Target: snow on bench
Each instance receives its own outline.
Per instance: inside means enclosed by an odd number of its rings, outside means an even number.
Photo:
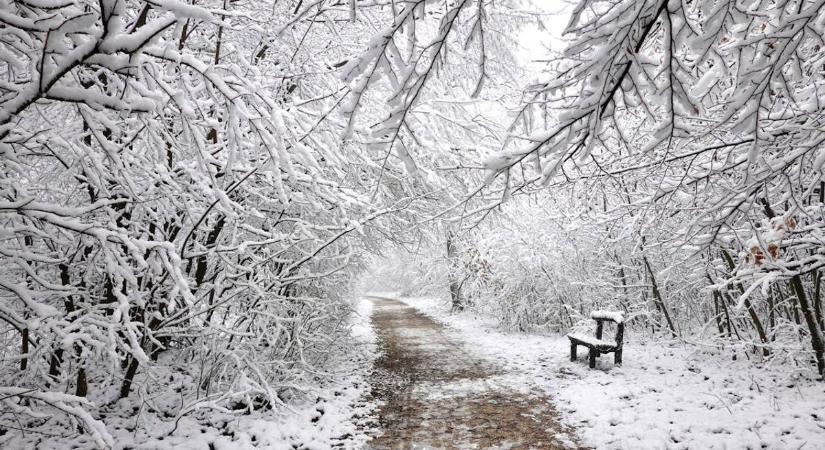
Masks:
[[[590,317],[595,320],[609,320],[614,322],[618,324],[624,322],[624,316],[623,312],[619,311],[596,310],[596,311],[591,312]]]
[[[589,368],[595,368],[595,364],[596,358],[602,354],[614,352],[614,364],[621,365],[622,361],[622,354],[624,327],[624,316],[622,312],[616,311],[610,311],[598,310],[591,313],[591,318],[596,321],[596,335],[595,337],[579,333],[571,333],[567,335],[570,341],[571,347],[571,362],[576,360],[577,347],[581,345],[589,348]],[[604,320],[616,322],[616,335],[613,341],[602,339]]]
[[[603,340],[590,336],[580,333],[571,333],[567,335],[569,339],[579,341],[582,345],[590,346],[607,349],[611,348],[615,348],[617,345],[615,341]]]

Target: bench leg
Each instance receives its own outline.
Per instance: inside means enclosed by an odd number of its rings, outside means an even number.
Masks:
[[[572,361],[576,361],[577,357],[577,344],[573,342],[571,342],[571,353],[570,360]]]
[[[623,350],[619,349],[615,351],[614,358],[614,364],[618,366],[622,366],[622,351]]]
[[[598,351],[595,349],[591,348],[589,351],[589,367],[591,368],[595,368],[596,364],[596,359],[598,355]]]

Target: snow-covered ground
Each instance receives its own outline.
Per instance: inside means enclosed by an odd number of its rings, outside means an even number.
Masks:
[[[451,314],[445,302],[431,298],[406,298],[402,300],[444,324],[474,352],[503,366],[509,371],[523,373],[525,386],[534,386],[545,391],[553,400],[565,423],[576,429],[582,444],[600,449],[825,449],[825,383],[790,375],[787,367],[755,367],[751,361],[733,361],[712,351],[688,345],[642,345],[634,342],[631,330],[627,332],[622,367],[613,367],[612,354],[600,357],[596,370],[589,370],[584,359],[586,352],[579,351],[580,361],[569,362],[569,342],[564,336],[546,336],[506,333],[496,329],[494,320],[477,317],[469,313]]]
[[[751,361],[734,361],[713,351],[688,345],[659,345],[634,342],[632,331],[627,331],[623,367],[613,367],[611,355],[601,357],[595,370],[588,369],[582,351],[578,362],[569,362],[569,344],[565,337],[501,332],[493,320],[468,313],[452,314],[444,302],[431,298],[405,298],[401,299],[447,326],[448,333],[467,344],[464,349],[505,369],[501,379],[508,389],[516,385],[525,390],[538,389],[551,398],[565,425],[575,430],[581,444],[599,449],[825,449],[825,384],[789,374],[788,367],[756,367]],[[341,358],[337,381],[320,389],[316,398],[285,410],[249,415],[230,415],[212,410],[193,413],[182,418],[175,432],[170,435],[175,419],[147,412],[148,407],[175,403],[175,399],[152,399],[153,405],[123,404],[108,417],[99,417],[110,427],[118,449],[201,449],[230,450],[256,448],[277,449],[369,448],[367,432],[375,426],[376,405],[370,398],[368,379],[376,353],[376,338],[370,323],[372,301],[358,300],[352,331],[357,344],[352,353]],[[86,435],[69,438],[42,433],[8,434],[0,437],[0,448],[31,448],[54,449],[94,447]],[[136,408],[133,414],[125,413],[128,408]]]
[[[226,413],[215,409],[202,409],[186,415],[176,422],[174,412],[179,410],[180,399],[169,395],[150,397],[143,404],[135,395],[95,414],[105,424],[115,440],[114,450],[242,450],[256,448],[271,450],[290,449],[321,450],[333,448],[350,449],[366,448],[366,431],[373,427],[375,408],[369,396],[370,387],[367,382],[376,350],[375,337],[370,324],[372,302],[357,299],[352,319],[352,332],[355,342],[349,354],[340,354],[332,369],[335,381],[319,386],[312,397],[301,403],[289,405],[289,409],[281,407],[273,411],[262,411],[247,415]],[[26,433],[0,433],[0,449],[91,449],[96,447],[88,434],[63,435],[50,433],[46,430],[31,430]],[[171,373],[166,375],[173,390],[175,385],[193,381],[179,374]]]
[[[291,410],[282,410],[277,413],[265,413],[255,416],[226,416],[226,428],[217,430],[201,427],[193,417],[182,423],[184,429],[161,441],[156,439],[135,448],[135,450],[150,449],[166,450],[191,449],[240,450],[254,448],[278,450],[292,450],[298,448],[308,450],[321,450],[333,448],[350,449],[360,449],[365,447],[367,438],[364,431],[372,426],[374,406],[368,399],[370,386],[367,381],[376,350],[375,336],[370,325],[372,302],[360,298],[356,301],[352,322],[352,334],[356,343],[350,355],[342,355],[334,372],[338,374],[336,382],[322,388],[314,401],[291,406]],[[210,422],[217,416],[211,414]],[[202,429],[206,429],[208,434],[203,434]],[[122,442],[129,442],[128,438]]]

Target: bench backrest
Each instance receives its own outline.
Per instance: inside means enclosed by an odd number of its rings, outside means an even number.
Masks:
[[[596,339],[602,339],[603,331],[603,325],[604,321],[609,321],[613,322],[617,324],[617,329],[616,333],[615,340],[617,347],[622,347],[623,336],[624,330],[624,323],[625,322],[607,318],[593,318],[597,322],[596,333]]]

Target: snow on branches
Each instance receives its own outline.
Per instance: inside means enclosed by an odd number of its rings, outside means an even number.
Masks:
[[[0,363],[0,386],[39,394],[11,395],[3,400],[34,411],[32,427],[46,419],[36,410],[49,404],[78,419],[100,448],[112,445],[91,415],[102,404],[167,393],[170,386],[155,375],[182,372],[194,380],[179,393],[182,415],[206,406],[241,412],[276,407],[317,387],[346,327],[347,306],[341,286],[346,284],[373,225],[415,203],[415,198],[393,197],[384,204],[369,202],[374,170],[344,165],[344,161],[368,160],[360,147],[341,145],[338,121],[328,119],[340,104],[342,87],[325,62],[346,56],[346,45],[327,33],[312,33],[306,43],[296,35],[314,30],[309,19],[281,32],[293,8],[280,2],[205,2],[109,0],[64,2],[4,0],[0,2],[0,217],[0,333],[3,346],[17,355]],[[304,47],[325,48],[327,53],[307,52]],[[75,396],[57,398],[58,392],[73,392]],[[15,420],[3,411],[0,422]]]

